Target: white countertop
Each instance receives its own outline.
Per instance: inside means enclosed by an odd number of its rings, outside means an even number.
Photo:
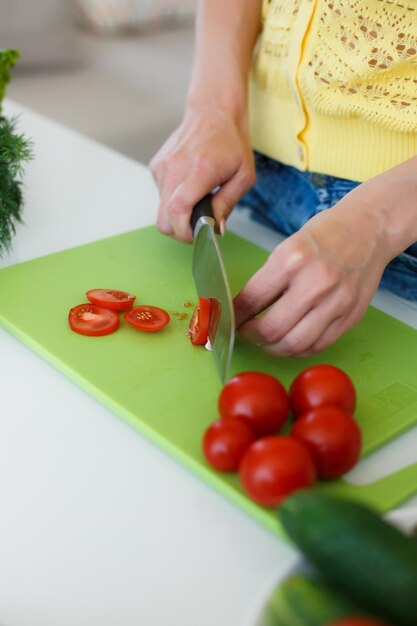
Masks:
[[[255,599],[297,561],[297,553],[227,501],[6,332],[0,328],[1,407],[0,412],[0,622],[2,626],[232,626],[245,626]],[[4,113],[9,116],[21,113],[18,129],[33,138],[36,158],[26,167],[24,225],[18,227],[12,254],[0,262],[0,267],[154,223],[158,200],[157,191],[147,168],[11,102],[5,102]],[[363,483],[417,460],[417,428],[361,463],[351,478]],[[244,214],[231,218],[230,227],[270,249],[275,245],[277,236],[247,221]],[[417,310],[395,297],[380,292],[374,303],[417,328]]]

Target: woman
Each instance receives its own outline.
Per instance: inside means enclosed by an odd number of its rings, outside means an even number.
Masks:
[[[414,0],[203,0],[199,6],[194,63],[183,121],[150,163],[161,197],[157,223],[161,232],[191,242],[190,215],[193,205],[207,193],[220,186],[212,201],[220,231],[233,208],[247,191],[241,202],[252,208],[254,216],[289,235],[234,299],[237,325],[241,334],[276,355],[306,356],[325,349],[362,318],[380,282],[400,295],[417,301],[417,254],[413,245],[417,240],[417,12]],[[265,315],[255,317],[269,306]],[[256,149],[256,175],[253,153]]]

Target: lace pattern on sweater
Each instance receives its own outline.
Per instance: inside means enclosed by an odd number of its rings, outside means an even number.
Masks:
[[[304,45],[305,53],[297,71],[298,83],[307,106],[320,113],[345,117],[358,116],[392,130],[411,132],[417,132],[417,0],[316,0],[311,24],[303,24],[303,39],[298,42],[299,59]],[[271,0],[263,5],[264,27],[257,50],[254,66],[254,80],[264,88],[272,90],[285,98],[290,85],[291,70],[294,54],[294,32],[302,4],[308,2],[311,6],[311,0]]]

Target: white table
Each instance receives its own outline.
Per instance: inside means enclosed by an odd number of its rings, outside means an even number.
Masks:
[[[6,626],[244,626],[257,598],[297,561],[296,551],[277,539],[50,366],[0,328],[0,373],[1,377],[0,444],[0,624]],[[4,266],[153,223],[158,201],[157,192],[147,168],[15,104],[7,101],[4,109],[7,116],[22,113],[18,128],[33,138],[36,158],[26,169],[24,225],[18,229],[12,254],[0,263]],[[417,460],[417,429],[364,461],[350,476],[361,483]],[[241,216],[232,217],[230,227],[271,249],[277,243],[277,237]],[[417,327],[417,311],[398,299],[378,293],[376,304]]]

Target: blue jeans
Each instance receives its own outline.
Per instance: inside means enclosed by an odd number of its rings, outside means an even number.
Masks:
[[[288,236],[299,230],[309,219],[318,213],[335,205],[343,196],[356,187],[359,183],[322,174],[301,171],[273,160],[255,152],[255,161],[257,176],[257,183],[240,201],[240,206],[249,208],[253,219]],[[417,302],[417,242],[391,261],[385,269],[379,286],[387,289],[399,296]]]

